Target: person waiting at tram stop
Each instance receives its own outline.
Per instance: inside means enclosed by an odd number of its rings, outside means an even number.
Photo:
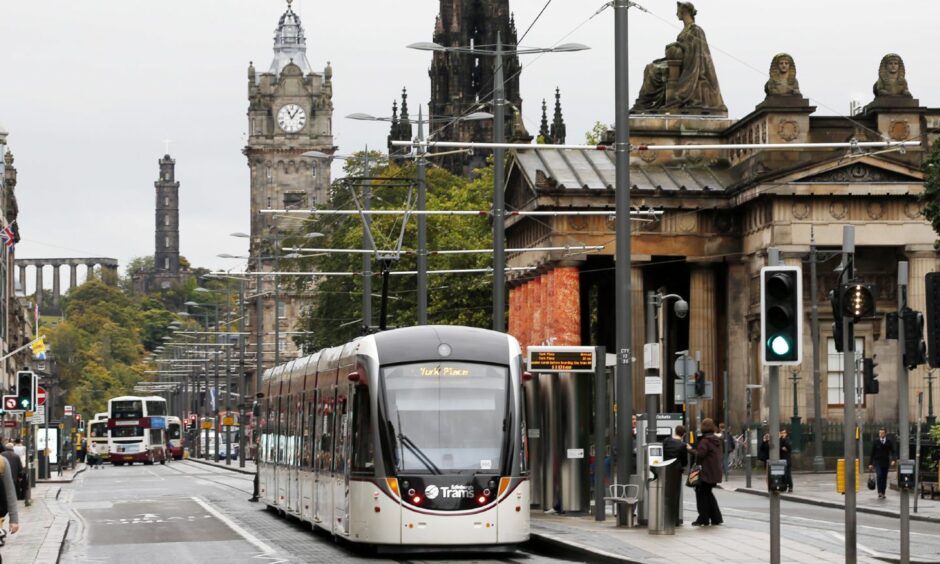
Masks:
[[[695,460],[701,467],[698,483],[695,487],[698,518],[691,523],[694,526],[722,525],[723,517],[714,495],[713,490],[722,480],[721,454],[722,450],[720,439],[715,434],[717,429],[714,422],[711,418],[705,418],[700,425],[703,436],[696,442],[697,448],[687,444],[687,450],[695,456]]]
[[[680,502],[680,494],[683,482],[683,472],[688,460],[688,453],[684,439],[686,428],[682,425],[676,425],[673,435],[663,440],[663,456],[664,460],[676,459],[666,468],[667,487],[672,487],[671,496],[666,498],[669,505],[667,515],[675,516],[675,526],[683,526],[682,509]]]
[[[780,443],[780,460],[786,461],[784,480],[788,492],[792,494],[793,488],[793,484],[791,467],[792,457],[792,444],[789,438],[788,432],[785,428],[779,431]]]

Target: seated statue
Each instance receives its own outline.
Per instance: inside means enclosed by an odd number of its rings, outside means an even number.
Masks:
[[[873,88],[874,93],[876,97],[885,96],[897,96],[912,97],[905,78],[905,67],[903,61],[899,55],[891,53],[884,56],[880,63],[879,72],[879,78]]]
[[[645,67],[643,85],[632,111],[637,112],[654,112],[668,109],[697,111],[703,113],[726,113],[727,109],[723,102],[709,49],[704,32],[695,22],[696,9],[692,3],[679,1],[677,5],[677,16],[685,25],[675,41],[665,48],[665,57],[654,61]],[[670,77],[670,68],[678,67],[678,77]]]
[[[769,71],[769,79],[765,85],[764,89],[767,96],[801,96],[798,82],[796,78],[796,71],[795,64],[791,56],[785,53],[781,53],[774,56],[771,63]]]

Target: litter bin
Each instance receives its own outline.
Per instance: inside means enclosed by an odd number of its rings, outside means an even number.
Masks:
[[[649,446],[649,474],[647,478],[648,502],[648,534],[671,535],[675,533],[675,517],[667,515],[666,506],[667,490],[668,486],[667,475],[670,466],[676,459],[662,460],[662,445],[657,443]],[[653,453],[658,451],[658,457]]]
[[[682,523],[682,503],[683,489],[685,477],[683,473],[683,467],[678,464],[671,464],[665,470],[664,498],[665,510],[665,519],[674,525]]]

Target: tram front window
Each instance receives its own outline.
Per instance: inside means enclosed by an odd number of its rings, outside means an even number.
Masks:
[[[388,422],[394,448],[393,459],[398,471],[438,474],[452,472],[498,472],[507,428],[508,371],[506,367],[458,362],[429,362],[383,368]]]

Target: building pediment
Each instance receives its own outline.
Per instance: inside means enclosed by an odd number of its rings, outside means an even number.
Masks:
[[[857,158],[841,158],[807,167],[790,173],[780,180],[784,183],[795,184],[910,184],[923,182],[923,175],[921,171],[903,164],[892,162],[869,156]]]

